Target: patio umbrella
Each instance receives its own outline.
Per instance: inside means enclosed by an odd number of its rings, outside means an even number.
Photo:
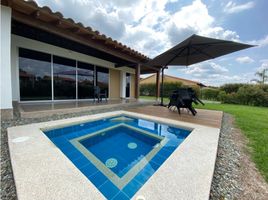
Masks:
[[[253,45],[244,44],[236,42],[230,41],[211,38],[200,36],[194,34],[182,42],[151,60],[146,65],[153,66],[161,66],[162,72],[162,76],[161,99],[161,105],[163,105],[163,78],[164,70],[167,66],[172,65],[178,66],[180,65],[187,66],[204,61],[218,57],[237,51],[248,48],[253,47]]]

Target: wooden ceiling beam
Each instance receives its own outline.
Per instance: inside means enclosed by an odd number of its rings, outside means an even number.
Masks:
[[[13,3],[13,0],[7,0],[7,6],[11,7]]]

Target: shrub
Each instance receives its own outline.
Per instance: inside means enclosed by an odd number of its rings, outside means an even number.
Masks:
[[[239,83],[236,83],[232,84],[225,84],[222,86],[220,88],[221,91],[225,91],[227,93],[225,94],[236,93],[239,89],[239,88],[243,86],[244,84]]]
[[[201,94],[202,92],[202,99],[211,100],[217,100],[218,96],[218,95],[220,91],[219,89],[205,88],[203,88]]]
[[[221,100],[222,103],[233,104],[240,104],[238,99],[237,98],[237,94],[235,93],[228,93],[230,94],[226,94],[225,98],[224,98],[222,102]]]
[[[177,89],[182,87],[184,85],[180,82],[167,82],[169,83],[164,83],[164,87],[163,94],[164,97],[169,97],[172,93],[174,91]],[[160,90],[161,92],[161,88],[162,84],[160,87]]]
[[[225,101],[227,97],[227,95],[225,91],[220,91],[217,97],[218,100],[222,102],[226,102]]]
[[[261,106],[268,106],[268,93],[263,90],[263,89],[264,88],[259,85],[245,85],[241,87],[240,87],[237,93],[237,97],[239,101],[239,103],[246,105]]]
[[[156,92],[156,84],[141,84],[140,87],[140,94],[143,96],[155,96]]]
[[[223,86],[222,86],[218,96],[218,98],[222,103],[239,104],[257,106],[268,106],[268,85],[260,85],[240,84],[227,84]]]

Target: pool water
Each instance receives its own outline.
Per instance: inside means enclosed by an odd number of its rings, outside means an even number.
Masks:
[[[130,199],[155,172],[165,161],[190,133],[190,131],[142,119],[138,119],[128,116],[119,116],[80,124],[53,130],[45,131],[47,136],[73,163],[97,188],[108,199]]]
[[[137,163],[146,155],[152,150],[153,150],[155,145],[159,143],[162,140],[152,137],[144,135],[146,134],[141,134],[137,131],[127,127],[123,126],[119,126],[117,127],[98,135],[94,137],[90,137],[79,142],[85,147],[85,148],[93,154],[117,175],[120,177],[122,177]]]

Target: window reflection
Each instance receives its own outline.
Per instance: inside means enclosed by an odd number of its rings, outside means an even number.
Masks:
[[[66,99],[76,99],[76,61],[74,60],[69,59],[57,56],[53,56],[53,68],[54,88],[54,98],[55,100]]]
[[[20,101],[31,100],[52,100],[51,91],[52,91],[51,84],[51,55],[47,54],[21,48],[19,50],[19,69],[20,91]]]
[[[51,60],[51,56],[52,55],[36,51],[20,48],[19,51],[19,70],[20,92],[20,101],[39,100],[52,100],[52,90],[54,93],[54,100],[81,99],[89,99],[94,97],[94,81],[100,88],[102,93],[106,93],[108,97],[109,83],[109,69],[101,67],[96,67],[96,72],[94,69],[94,65],[77,61],[77,69],[76,66],[76,61],[71,59],[65,58],[58,56],[53,56],[53,61]],[[52,70],[53,72],[53,89],[52,86]]]
[[[101,87],[100,88],[102,93],[106,92],[106,93],[108,97],[109,88],[108,90],[109,86],[109,69],[100,67],[96,67],[97,74],[96,81],[97,86]]]
[[[93,98],[94,92],[94,67],[93,65],[81,62],[78,62],[78,67],[77,71],[78,77],[78,98],[80,99],[84,99]]]

